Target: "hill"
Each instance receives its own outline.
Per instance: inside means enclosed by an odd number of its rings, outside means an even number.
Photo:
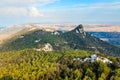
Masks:
[[[100,39],[93,36],[85,32],[82,25],[77,26],[75,29],[74,29],[70,31],[66,32],[58,31],[50,32],[52,31],[47,31],[43,29],[37,30],[27,33],[23,34],[18,37],[11,40],[7,42],[3,45],[2,46],[0,49],[2,51],[19,50],[29,48],[40,49],[42,45],[44,45],[48,43],[52,46],[53,50],[60,50],[75,49],[79,49],[92,51],[96,51],[96,53],[105,53],[110,55],[119,56],[120,54],[119,55],[120,51],[120,48],[119,48],[108,43],[101,40]]]
[[[49,51],[51,52],[38,51],[31,49],[26,49],[24,50],[14,51],[4,52],[0,53],[1,54],[0,59],[0,80],[57,80],[55,79],[60,80],[112,80],[110,79],[118,80],[120,79],[119,74],[120,76],[120,69],[118,65],[118,64],[120,61],[120,59],[115,57],[105,55],[101,55],[99,54],[100,57],[104,57],[106,60],[106,58],[112,61],[112,64],[107,64],[102,61],[99,61],[91,62],[88,60],[84,61],[86,62],[81,62],[81,59],[89,57],[93,54],[95,53],[81,50],[75,50],[57,51]]]

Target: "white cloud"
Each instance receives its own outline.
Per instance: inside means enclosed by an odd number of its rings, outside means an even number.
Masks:
[[[47,4],[53,3],[59,0],[1,0],[0,7],[0,23],[34,23],[52,23],[57,23],[61,22],[61,23],[65,22],[76,23],[89,23],[95,23],[100,22],[109,23],[113,24],[110,22],[120,22],[119,16],[120,10],[120,2],[98,3],[84,4],[80,3],[71,5],[60,5],[53,7],[47,7]],[[45,8],[41,8],[45,6]],[[12,15],[12,19],[11,17]]]
[[[43,5],[55,2],[55,1],[59,1],[57,0],[2,0],[0,4],[0,6],[4,7],[5,6],[12,6],[21,7],[32,6],[36,6]]]
[[[31,8],[29,13],[30,17],[43,17],[43,14],[41,13],[40,12],[37,8],[33,7]]]
[[[99,8],[108,9],[120,9],[120,2],[106,2],[108,3],[102,2],[104,3],[96,3],[86,4],[80,3],[68,6],[69,5],[66,6],[65,4],[63,7],[63,5],[55,8],[58,9],[58,8],[61,9],[67,9],[65,8],[70,9],[79,9],[77,8],[82,9],[101,9]]]
[[[88,6],[86,7],[94,8],[99,9],[97,8],[110,9],[119,9],[120,7],[120,2],[114,2],[112,3],[99,3]]]
[[[101,23],[106,24],[104,23],[108,24],[112,24],[120,22],[120,18],[119,20],[120,14],[119,16],[120,10],[120,2],[114,2],[110,3],[98,3],[88,4],[90,5],[86,4],[80,4],[68,6],[68,5],[56,7],[57,8],[50,8],[45,11],[44,10],[45,15],[49,15],[49,17],[50,17],[48,21],[58,22],[59,24],[59,22],[63,23],[67,22],[74,23],[94,23],[103,24]]]
[[[22,16],[29,17],[43,17],[43,14],[35,7],[31,7],[30,9],[21,7],[20,8],[16,7],[18,8],[14,7],[3,7],[5,8],[0,8],[0,16],[10,17],[14,16],[18,17]]]
[[[110,3],[97,3],[88,5],[86,4],[79,4],[75,7],[79,7],[80,6],[82,8],[90,8],[93,9],[91,8],[96,9],[101,9],[99,8],[108,9],[119,9],[120,7],[120,2],[112,2]],[[81,6],[82,5],[84,6]]]
[[[43,16],[42,11],[41,13],[39,9],[37,9],[38,6],[42,6],[47,4],[52,3],[58,0],[2,0],[0,4],[0,18],[2,15],[2,17],[6,16],[5,17],[17,16],[15,17],[19,16],[17,17],[22,16],[24,16],[29,17],[27,16],[34,17],[39,17]],[[33,8],[30,8],[31,7]]]

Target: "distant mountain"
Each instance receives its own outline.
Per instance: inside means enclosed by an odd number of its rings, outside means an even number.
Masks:
[[[33,48],[39,50],[37,49],[41,50],[41,46],[47,44],[49,44],[53,49],[54,50],[58,50],[75,49],[80,49],[84,50],[95,51],[97,53],[104,53],[116,56],[120,56],[120,48],[119,48],[108,43],[101,40],[100,39],[93,36],[92,35],[85,32],[82,25],[77,26],[75,29],[74,29],[70,31],[66,32],[60,31],[47,31],[44,29],[36,29],[33,31],[28,32],[20,35],[16,37],[13,38],[15,39],[12,39],[2,45],[0,49],[1,51],[18,50],[29,48]],[[42,49],[43,51],[43,46]]]
[[[87,32],[95,36],[96,37],[100,38],[102,40],[114,45],[120,47],[120,32]]]
[[[120,32],[120,25],[103,25],[105,24],[102,25],[98,24],[100,25],[91,24],[87,24],[89,25],[84,25],[85,27],[85,31],[98,32]]]

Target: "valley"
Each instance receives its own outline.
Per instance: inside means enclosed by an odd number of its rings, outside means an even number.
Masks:
[[[100,39],[109,43],[116,46],[120,47],[120,33],[118,32],[87,32],[95,36],[96,37],[100,38]]]

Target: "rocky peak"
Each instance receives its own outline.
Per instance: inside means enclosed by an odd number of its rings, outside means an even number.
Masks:
[[[79,33],[83,33],[84,32],[83,25],[81,24],[75,28],[76,32]]]
[[[81,24],[75,28],[75,32],[78,33],[82,34],[84,39],[86,35],[86,33],[85,32],[82,24]]]

